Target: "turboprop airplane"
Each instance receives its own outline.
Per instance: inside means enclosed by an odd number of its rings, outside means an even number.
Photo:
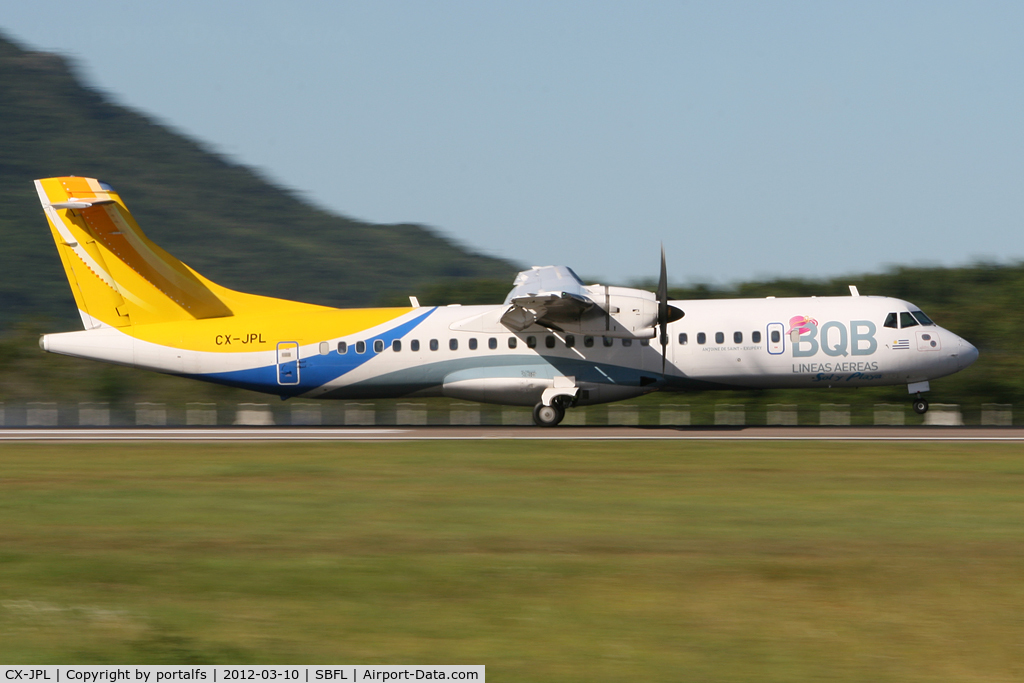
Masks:
[[[810,387],[855,387],[906,384],[916,413],[927,412],[929,381],[960,371],[978,358],[975,346],[933,322],[916,305],[894,298],[861,295],[851,286],[851,296],[669,301],[664,253],[657,292],[583,283],[568,266],[535,267],[519,274],[504,304],[485,306],[420,306],[413,296],[407,308],[338,309],[237,292],[213,283],[148,240],[113,188],[93,178],[61,177],[34,181],[84,325],[85,330],[44,335],[39,342],[45,351],[141,368],[288,397],[354,399],[442,396],[499,404],[533,406],[536,425],[556,426],[571,407],[623,400],[654,391]]]

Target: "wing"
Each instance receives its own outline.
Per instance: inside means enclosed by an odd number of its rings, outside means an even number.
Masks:
[[[514,282],[514,286],[504,302],[510,306],[501,319],[502,324],[511,329],[520,331],[534,324],[560,330],[565,323],[578,323],[584,315],[597,305],[589,297],[586,287],[575,273],[567,266],[543,266],[520,272]]]
[[[560,332],[613,337],[648,339],[655,335],[659,317],[659,303],[655,294],[644,290],[596,285],[586,286],[570,268],[563,266],[536,267],[519,273],[505,302],[508,307],[499,321],[508,329],[519,333],[534,324]]]

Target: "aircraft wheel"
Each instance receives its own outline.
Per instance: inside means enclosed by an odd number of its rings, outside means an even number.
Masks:
[[[927,400],[923,398],[918,398],[913,401],[912,406],[915,413],[922,415],[926,413],[929,408],[929,404]]]
[[[557,405],[546,406],[539,402],[535,407],[533,413],[533,418],[534,422],[537,426],[548,427],[553,427],[559,424],[564,417],[564,409]]]

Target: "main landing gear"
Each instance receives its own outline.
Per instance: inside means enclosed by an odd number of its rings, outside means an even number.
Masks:
[[[553,427],[559,424],[564,418],[566,410],[575,405],[577,400],[576,389],[573,389],[571,393],[556,393],[551,388],[544,392],[541,402],[534,407],[533,420],[535,425],[543,427]],[[545,405],[545,400],[550,401],[550,405]],[[549,392],[555,393],[550,397]]]
[[[912,407],[915,413],[922,415],[928,411],[929,407],[929,404],[926,398],[919,396],[914,399],[912,403]]]
[[[533,414],[533,418],[535,425],[543,427],[553,427],[558,425],[564,418],[566,409],[575,404],[574,397],[565,395],[558,395],[553,398],[550,405],[546,405],[542,402],[537,404],[534,408]]]

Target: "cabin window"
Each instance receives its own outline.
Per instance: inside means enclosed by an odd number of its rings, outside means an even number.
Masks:
[[[761,342],[762,337],[760,331],[753,331],[751,337],[752,342],[756,344]]]
[[[338,354],[343,355],[347,354],[348,346],[347,342],[341,341],[337,345],[337,350]]]
[[[743,341],[743,333],[738,331],[736,331],[733,336],[733,340],[735,344],[741,344]]]
[[[602,337],[603,341],[603,345],[606,347],[610,347],[613,346],[614,340],[613,338],[606,337]]]
[[[420,343],[418,339],[413,339],[410,343],[410,347],[411,351],[416,352],[420,351]]]
[[[776,344],[780,343],[781,339],[781,332],[778,330],[772,330],[770,338],[772,343]]]
[[[887,314],[883,327],[895,329],[898,327],[897,319],[897,315],[894,311]]]
[[[642,339],[639,343],[643,346],[649,346],[650,344],[650,340],[648,339]]]
[[[468,341],[469,349],[472,350],[476,350],[478,347],[478,343],[476,338],[470,338],[469,343]]]
[[[366,345],[365,341],[358,341],[356,344],[356,354],[364,354],[366,351]]]
[[[588,348],[589,348],[593,347],[594,343],[594,337],[592,336],[584,336],[584,346]]]
[[[565,336],[565,344],[567,348],[574,348],[576,343],[574,335],[569,334]]]
[[[555,337],[552,335],[547,335],[545,338],[545,346],[550,349],[555,347]]]
[[[697,343],[703,346],[706,342],[706,334],[703,332],[701,332],[697,334]]]
[[[688,337],[687,333],[679,333],[678,337],[678,341],[680,345],[684,345],[688,344]]]
[[[934,325],[934,322],[923,313],[923,311],[918,310],[916,311],[911,311],[912,315],[923,325],[927,326]]]
[[[537,341],[536,337],[531,335],[527,337],[526,341],[527,343],[527,347],[532,349],[537,347]]]
[[[508,339],[508,347],[509,349],[513,349],[517,348],[518,343],[518,339],[517,338],[513,336]]]
[[[395,352],[400,352],[402,348],[402,345],[401,340],[395,339],[397,340],[393,340],[392,345],[392,350]]]
[[[625,347],[630,347],[632,344],[632,339],[622,339],[622,345]]]
[[[722,332],[716,332],[715,335],[715,343],[718,344],[723,344],[724,342],[724,333]]]
[[[489,338],[488,343],[488,348],[492,350],[498,349],[497,348],[498,344],[497,339],[492,337],[493,338]]]
[[[449,341],[449,346],[450,350],[454,351],[458,350],[458,340],[452,337]]]
[[[384,341],[379,339],[374,341],[373,348],[375,353],[379,353],[383,352],[384,348]]]
[[[431,339],[429,342],[429,349],[432,351],[437,351],[439,348],[439,343],[437,339]]]
[[[320,355],[327,355],[330,351],[330,344],[327,342],[320,342],[319,347],[319,351]]]
[[[909,312],[900,312],[900,324],[901,328],[907,328],[915,326],[919,324]]]

